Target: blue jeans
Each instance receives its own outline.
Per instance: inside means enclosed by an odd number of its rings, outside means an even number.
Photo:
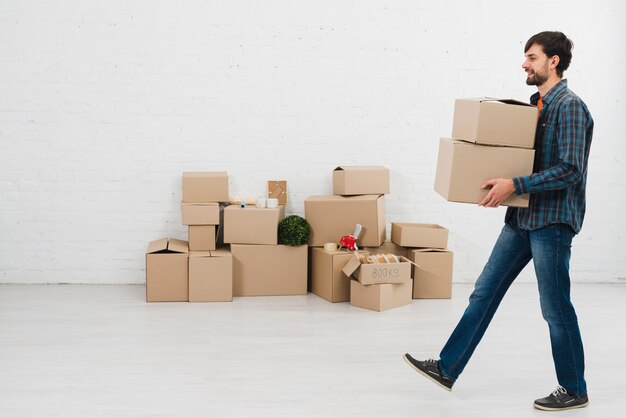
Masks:
[[[474,290],[469,299],[469,304],[458,324],[440,353],[440,366],[442,373],[453,380],[457,379],[465,367],[487,328],[508,288],[531,259],[533,260],[539,290],[542,315],[548,324],[553,358],[559,384],[573,395],[583,395],[587,393],[586,383],[584,377],[584,357],[583,346],[576,314],[570,299],[570,288],[569,265],[571,250],[571,242],[575,234],[569,226],[561,224],[550,225],[536,230],[528,230],[518,229],[515,225],[505,224],[488,261],[477,281]]]

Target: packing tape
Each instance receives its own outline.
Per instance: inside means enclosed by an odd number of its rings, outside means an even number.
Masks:
[[[324,246],[324,250],[330,252],[337,251],[337,244],[335,243],[325,243]]]

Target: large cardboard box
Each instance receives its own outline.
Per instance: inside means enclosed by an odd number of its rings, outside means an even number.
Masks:
[[[219,225],[220,223],[221,214],[223,214],[223,206],[217,203],[182,203],[182,225]]]
[[[386,240],[381,246],[375,247],[366,247],[362,249],[372,255],[379,254],[393,254],[398,256],[407,257],[408,255],[408,249],[396,244],[390,240]]]
[[[232,301],[233,295],[232,255],[228,249],[221,249],[214,251],[189,251],[189,302]]]
[[[183,172],[182,179],[182,194],[184,203],[198,203],[221,202],[229,202],[228,176],[226,171],[222,172]]]
[[[410,250],[409,257],[417,266],[413,266],[413,298],[418,299],[425,298],[429,299],[446,298],[451,298],[452,290],[453,260],[453,252],[448,250],[425,249]]]
[[[333,195],[365,195],[369,194],[373,195],[384,194],[388,194],[390,190],[389,169],[382,166],[339,166],[333,170]]]
[[[538,108],[527,103],[509,99],[475,98],[471,99],[457,99],[455,105],[452,134],[453,138],[482,144],[507,146],[533,149],[538,118]]]
[[[232,244],[231,249],[233,260],[233,296],[240,296],[304,295],[307,293],[307,269],[308,253],[306,245],[294,247],[279,245],[254,245]]]
[[[345,251],[334,251],[330,252],[318,247],[311,248],[311,291],[318,296],[331,302],[346,302],[350,300],[350,277],[341,271],[349,259],[353,257],[353,253]],[[365,255],[368,253],[360,250],[359,253]]]
[[[346,263],[342,270],[347,276],[353,276],[362,284],[400,283],[401,283],[411,278],[411,269],[412,265],[408,259],[399,256],[400,263],[382,263],[362,264],[357,257],[353,255]]]
[[[309,246],[321,246],[331,242],[338,243],[342,236],[353,234],[357,223],[362,225],[362,230],[357,240],[358,247],[370,246],[375,247],[379,246],[384,242],[386,233],[384,195],[366,195],[345,197],[332,195],[334,196],[311,196],[305,199],[305,217],[311,226],[312,231]]]
[[[193,251],[208,251],[216,249],[217,235],[218,226],[214,225],[189,225],[188,229],[189,249]]]
[[[278,224],[284,218],[285,212],[285,207],[280,205],[276,208],[260,208],[248,206],[244,208],[236,205],[232,205],[225,208],[224,213],[224,242],[234,244],[257,244],[276,245],[278,242]]]
[[[383,311],[402,306],[412,304],[411,292],[412,286],[412,281],[410,278],[403,282],[395,284],[380,284],[364,285],[356,280],[351,280],[351,286],[350,290],[351,296],[350,301],[351,305],[376,311]]]
[[[146,302],[188,301],[188,242],[169,238],[164,238],[149,243],[146,256]]]
[[[480,203],[489,191],[481,189],[481,185],[487,180],[495,178],[513,178],[532,174],[534,155],[534,150],[528,149],[479,145],[447,138],[441,138],[440,142],[435,181],[434,190],[450,202]],[[517,196],[513,194],[500,204],[505,206],[528,207],[529,194]]]
[[[436,224],[410,223],[392,223],[391,234],[391,240],[395,243],[403,247],[410,247],[439,248],[443,249],[447,248],[448,238],[448,229]]]

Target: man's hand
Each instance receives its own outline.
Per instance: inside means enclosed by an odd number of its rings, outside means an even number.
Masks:
[[[489,180],[482,184],[481,188],[484,189],[492,188],[487,195],[479,204],[479,206],[490,207],[497,207],[512,194],[515,190],[514,184],[512,179],[497,178]]]

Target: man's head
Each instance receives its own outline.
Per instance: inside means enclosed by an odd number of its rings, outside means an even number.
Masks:
[[[541,86],[550,78],[555,77],[562,78],[564,71],[568,68],[571,61],[573,44],[563,33],[557,32],[545,31],[532,36],[526,43],[524,52],[526,58],[522,66],[528,75],[526,81],[527,85],[534,85]]]

